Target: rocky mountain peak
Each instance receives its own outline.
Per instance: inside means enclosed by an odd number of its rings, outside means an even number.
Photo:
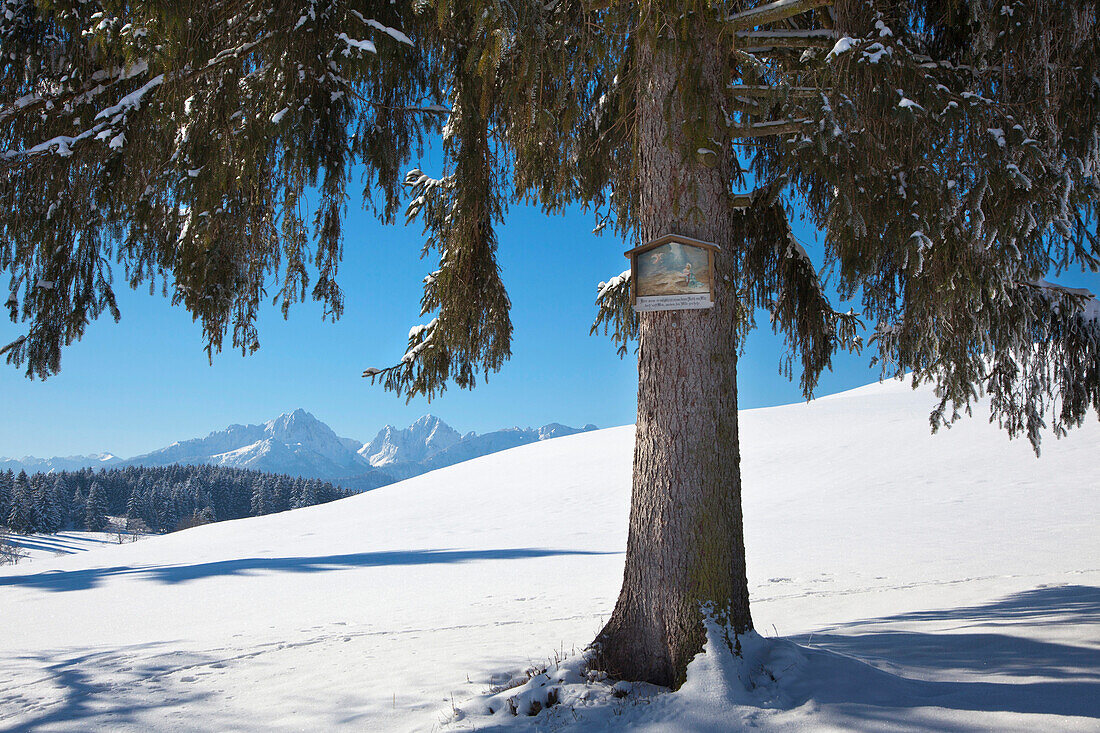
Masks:
[[[328,426],[318,420],[310,413],[300,407],[292,412],[282,414],[264,424],[265,431],[268,435],[278,438],[304,432],[308,433],[325,432],[332,432]]]
[[[398,429],[391,425],[384,427],[371,442],[367,444],[358,452],[374,467],[397,463],[419,462],[450,447],[462,439],[460,434],[440,419],[429,414],[421,417],[404,430]]]

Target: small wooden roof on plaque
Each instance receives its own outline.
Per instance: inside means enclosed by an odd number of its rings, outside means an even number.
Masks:
[[[715,244],[677,234],[667,234],[625,252],[631,261],[632,302],[636,311],[656,311],[709,308],[713,306],[714,253],[721,249]]]

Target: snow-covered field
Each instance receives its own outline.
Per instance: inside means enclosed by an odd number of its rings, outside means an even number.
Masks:
[[[932,397],[891,382],[796,405],[742,413],[746,537],[755,624],[763,638],[746,640],[744,661],[712,648],[691,665],[688,684],[675,695],[640,688],[619,699],[603,682],[585,683],[575,661],[559,661],[591,640],[610,611],[620,586],[629,497],[633,428],[616,428],[533,444],[453,466],[336,503],[193,530],[0,569],[0,730],[308,730],[557,729],[730,730],[738,728],[840,730],[1100,730],[1100,425],[1094,420],[1062,441],[1046,441],[1041,460],[979,417],[931,437],[926,420]],[[564,702],[533,717],[513,717],[501,703],[519,694],[531,697],[545,680]],[[540,663],[550,669],[533,684],[488,697],[512,677]]]

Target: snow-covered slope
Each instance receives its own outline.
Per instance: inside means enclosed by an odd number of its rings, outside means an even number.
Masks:
[[[765,730],[1097,730],[1100,725],[1100,479],[1100,426],[1094,420],[1062,441],[1047,441],[1041,460],[979,418],[932,437],[926,427],[932,396],[891,382],[799,405],[742,412],[746,537],[754,619],[760,633],[796,641],[745,644],[757,685],[751,693],[722,655],[698,657],[683,691],[651,699],[604,696],[600,685],[532,718],[486,713],[483,695],[533,664],[551,662],[590,641],[610,612],[620,585],[628,514],[633,428],[621,427],[535,443],[449,467],[339,502],[265,517],[223,523],[0,571],[0,728],[22,730],[438,730],[442,723],[464,730],[732,730],[743,725]]]

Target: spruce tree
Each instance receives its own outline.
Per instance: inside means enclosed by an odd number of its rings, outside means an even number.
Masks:
[[[216,1],[198,8],[46,1],[17,4],[0,23],[0,123],[0,265],[12,275],[10,314],[27,332],[6,348],[9,361],[43,377],[58,371],[61,351],[103,310],[117,316],[107,267],[121,259],[132,286],[171,277],[173,298],[202,321],[211,352],[232,328],[234,346],[256,348],[254,323],[265,280],[280,271],[284,307],[304,296],[309,232],[300,210],[305,185],[320,185],[312,232],[319,275],[313,294],[338,316],[339,223],[350,169],[361,164],[383,221],[397,213],[403,166],[421,136],[443,119],[443,170],[409,172],[407,218],[424,224],[430,267],[421,304],[428,323],[411,331],[406,354],[393,367],[365,372],[392,391],[432,397],[450,384],[466,387],[499,368],[510,354],[509,301],[497,267],[495,230],[510,202],[533,199],[551,214],[577,202],[597,211],[598,226],[635,245],[671,232],[717,243],[713,309],[636,314],[630,307],[630,276],[613,277],[600,287],[595,329],[610,330],[623,353],[638,345],[639,413],[626,573],[618,606],[597,640],[598,664],[617,675],[675,685],[703,641],[704,608],[734,636],[751,628],[741,526],[736,360],[759,311],[790,347],[781,364],[809,396],[837,350],[871,346],[884,374],[935,384],[932,429],[953,421],[987,395],[993,420],[1038,447],[1043,425],[1059,436],[1100,406],[1100,310],[1090,294],[1049,283],[1050,273],[1100,266],[1094,207],[1100,198],[1100,23],[1090,0],[673,0],[528,2],[286,3],[257,14],[251,6]],[[835,310],[813,263],[788,226],[796,211],[825,233],[822,256],[841,296],[861,302],[861,314]],[[254,483],[252,512],[268,499]]]
[[[6,471],[0,471],[0,526],[6,526],[8,521],[12,506],[12,499],[14,479],[14,473],[9,469]]]
[[[29,478],[25,471],[20,471],[13,483],[11,506],[7,519],[7,525],[12,531],[23,534],[31,534],[38,531],[35,522],[34,498]]]
[[[141,518],[140,507],[141,506],[139,488],[135,488],[130,490],[126,508],[126,517],[128,520],[133,519]]]
[[[319,503],[319,499],[323,494],[321,487],[322,482],[318,479],[307,479],[302,482],[301,492],[299,502],[299,506],[312,506]]]
[[[107,511],[107,503],[104,489],[99,482],[95,481],[91,485],[84,513],[84,528],[89,531],[101,532],[105,530],[108,524]]]
[[[54,533],[60,530],[62,525],[60,510],[54,491],[54,480],[42,474],[36,474],[32,481],[33,511],[33,521],[37,532],[46,533]]]
[[[250,510],[251,516],[259,516],[271,513],[272,509],[272,492],[268,482],[268,477],[261,477],[254,481],[251,496]]]
[[[52,488],[54,499],[56,503],[59,517],[59,529],[69,528],[73,523],[74,519],[73,509],[71,503],[72,497],[69,483],[64,472],[55,475]]]
[[[172,526],[169,522],[169,503],[171,495],[171,489],[167,478],[162,478],[154,484],[151,500],[151,507],[153,514],[149,523],[152,528],[157,531],[163,531],[170,530]]]
[[[74,491],[70,502],[71,512],[71,522],[74,528],[82,528],[84,523],[84,518],[86,510],[87,500],[80,484],[78,483]]]

